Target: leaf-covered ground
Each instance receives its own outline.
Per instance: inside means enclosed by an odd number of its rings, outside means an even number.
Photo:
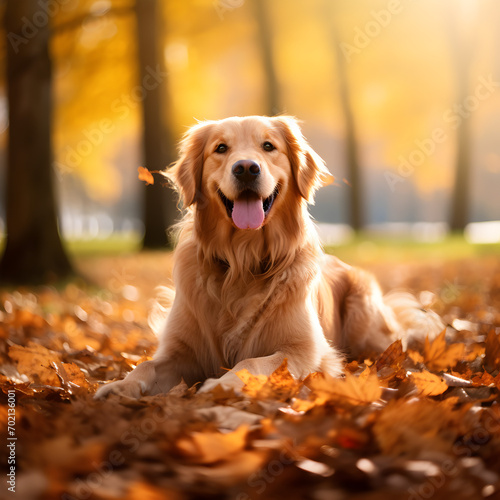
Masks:
[[[131,400],[114,396],[103,402],[91,398],[99,382],[121,377],[155,352],[155,338],[147,329],[147,315],[155,285],[167,282],[172,259],[163,253],[138,256],[90,259],[81,262],[81,271],[97,283],[94,287],[74,282],[64,287],[0,291],[0,384],[2,389],[0,412],[0,462],[3,494],[10,460],[15,466],[15,494],[5,498],[36,499],[77,498],[151,500],[170,498],[286,499],[450,499],[500,498],[500,259],[492,257],[448,263],[380,264],[374,270],[386,288],[410,287],[451,325],[441,336],[413,351],[403,352],[398,341],[383,354],[348,362],[344,379],[332,380],[315,373],[301,383],[292,379],[284,365],[270,378],[248,376],[244,396],[218,390],[205,395],[181,384],[167,395]]]

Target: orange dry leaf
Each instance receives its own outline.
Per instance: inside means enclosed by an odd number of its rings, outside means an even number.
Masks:
[[[242,451],[245,447],[249,428],[245,425],[240,427],[233,432],[224,434],[219,432],[194,432],[190,436],[179,439],[176,444],[178,451],[192,462],[200,464],[212,464],[222,460],[229,460],[233,454]]]
[[[390,345],[380,356],[376,363],[377,370],[385,366],[393,367],[394,368],[398,368],[405,359],[405,354],[402,347],[402,341],[399,339]]]
[[[395,456],[399,455],[416,456],[422,453],[428,454],[436,451],[441,453],[449,451],[459,436],[463,434],[464,415],[469,411],[465,406],[455,411],[455,401],[449,405],[444,402],[422,398],[413,400],[409,405],[407,400],[402,399],[391,401],[386,407],[381,410],[373,427],[373,433],[378,445],[384,454]]]
[[[348,427],[346,426],[341,428],[335,437],[337,444],[343,448],[350,449],[361,449],[367,444],[368,440],[367,434],[361,430],[354,427]]]
[[[352,361],[348,363],[344,366],[344,370],[347,372],[354,373],[358,370],[359,366],[359,362],[356,360],[352,360]]]
[[[61,387],[59,379],[54,369],[52,368],[51,363],[57,363],[60,359],[58,354],[38,344],[29,341],[27,348],[18,345],[14,345],[9,348],[9,357],[16,362],[19,373],[27,375],[32,382],[45,385],[57,387]]]
[[[308,385],[316,399],[316,404],[323,404],[328,401],[343,403],[347,403],[353,405],[364,405],[369,404],[379,399],[382,393],[377,376],[370,373],[364,373],[370,368],[368,368],[358,377],[346,372],[345,379],[336,379],[327,375],[322,378],[315,378],[309,381]]]
[[[488,370],[492,370],[498,367],[500,362],[500,335],[495,334],[494,330],[491,330],[487,335],[485,351],[485,364]]]
[[[243,392],[244,392],[251,397],[257,397],[264,386],[268,380],[268,377],[264,375],[252,375],[248,370],[245,369],[238,371],[237,370],[236,374],[244,383]]]
[[[315,407],[316,405],[314,401],[304,400],[305,399],[295,398],[291,407],[293,411],[300,412],[304,412],[304,413]]]
[[[424,362],[424,358],[423,357],[419,352],[414,350],[408,349],[407,354],[408,356],[415,364],[419,364]]]
[[[106,446],[100,439],[82,439],[80,444],[69,431],[68,433],[46,438],[37,444],[37,452],[34,461],[47,469],[51,468],[62,473],[88,474],[95,472],[96,468],[95,464],[102,464],[105,456]]]
[[[448,385],[438,376],[425,370],[420,373],[411,373],[411,379],[415,384],[418,390],[420,396],[433,396],[440,395],[448,389]]]
[[[487,372],[485,370],[482,374],[474,376],[471,380],[474,385],[479,386],[494,386],[496,381],[494,377],[490,374]]]
[[[242,451],[233,456],[231,460],[222,461],[216,464],[204,465],[197,465],[191,464],[187,466],[183,464],[175,464],[175,470],[181,481],[182,485],[193,484],[191,485],[208,484],[214,487],[222,488],[226,491],[241,482],[248,485],[252,479],[257,480],[260,474],[259,470],[263,468],[267,455],[262,450],[256,451]],[[241,494],[235,498],[251,498],[245,494]],[[222,498],[224,495],[219,495],[215,498]],[[274,479],[274,476],[264,476],[269,478]],[[180,488],[185,491],[185,485]],[[200,498],[199,494],[193,498]],[[170,496],[163,497],[170,500]]]
[[[145,181],[147,185],[153,185],[154,183],[154,178],[151,172],[147,169],[143,167],[138,167],[138,176],[139,180]]]
[[[59,377],[62,384],[65,388],[70,388],[71,384],[84,388],[89,388],[89,384],[83,372],[76,364],[72,363],[51,363],[54,369]]]
[[[464,356],[465,344],[452,344],[448,345],[445,340],[445,336],[446,330],[443,330],[441,333],[431,344],[426,337],[424,348],[424,359],[425,363],[429,369],[439,371],[454,367]]]
[[[141,481],[139,482],[134,482],[129,488],[125,500],[181,500],[182,498],[181,494],[169,489],[157,487],[146,482]]]
[[[467,347],[467,352],[464,358],[464,361],[468,362],[472,362],[473,361],[479,356],[481,356],[485,354],[485,347],[479,344],[475,343]]]
[[[268,377],[261,375],[253,375],[246,370],[237,371],[236,374],[245,384],[243,388],[244,393],[252,397],[258,397],[264,399],[272,398],[282,400],[286,400],[295,395],[299,390],[302,383],[295,380],[288,370],[286,358],[279,367]]]

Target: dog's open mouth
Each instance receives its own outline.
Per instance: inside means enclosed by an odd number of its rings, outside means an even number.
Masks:
[[[233,201],[229,200],[219,188],[218,194],[224,205],[228,216],[239,229],[257,229],[261,227],[269,213],[279,192],[279,185],[277,185],[273,192],[269,197],[262,199],[258,194],[251,190],[245,190]]]

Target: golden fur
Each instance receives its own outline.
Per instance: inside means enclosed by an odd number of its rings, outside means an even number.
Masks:
[[[418,323],[421,334],[435,334],[442,324],[434,314],[422,314],[420,305],[409,295],[397,295],[385,301],[375,280],[368,274],[324,253],[307,209],[317,189],[333,180],[321,159],[306,142],[295,119],[283,116],[273,118],[253,116],[200,123],[190,129],[181,143],[179,159],[165,174],[177,188],[184,203],[185,215],[181,222],[173,273],[175,296],[154,360],[139,365],[125,380],[105,385],[97,393],[98,397],[114,392],[136,397],[146,393],[166,392],[183,378],[189,385],[209,379],[202,388],[207,390],[219,383],[237,387],[241,384],[234,372],[245,367],[254,373],[270,374],[287,357],[290,372],[299,378],[319,369],[337,377],[341,372],[343,358],[339,350],[357,354],[363,351],[382,350]],[[240,229],[235,222],[236,202],[246,195],[261,216],[265,207],[271,206],[258,229]],[[253,160],[261,168],[257,177],[242,188],[233,168],[241,160]]]

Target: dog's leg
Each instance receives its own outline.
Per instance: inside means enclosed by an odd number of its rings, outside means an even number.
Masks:
[[[432,310],[425,309],[415,296],[407,292],[401,291],[391,291],[383,297],[384,305],[392,311],[398,323],[400,330],[404,332],[403,345],[406,349],[405,341],[408,346],[416,344],[423,343],[427,336],[432,341],[445,327],[445,325],[439,316]]]
[[[334,349],[330,347],[325,340],[324,345],[318,346],[321,351],[318,362],[312,365],[310,353],[303,358],[295,353],[288,353],[283,350],[268,356],[252,358],[240,361],[229,371],[219,378],[210,378],[206,380],[198,392],[207,392],[219,385],[226,389],[231,388],[240,393],[245,383],[237,375],[237,371],[246,370],[253,375],[261,375],[270,376],[283,362],[286,357],[288,364],[288,368],[292,376],[298,379],[302,378],[313,371],[321,371],[329,374],[334,377],[338,376],[342,373],[343,367],[343,357]],[[299,347],[299,354],[309,353],[309,349],[305,348],[301,351]]]
[[[174,355],[162,356],[156,357],[152,360],[141,363],[122,380],[110,382],[102,386],[96,391],[95,398],[100,399],[107,397],[110,394],[116,394],[133,398],[139,398],[144,395],[153,395],[162,393],[166,393],[183,379],[189,384],[195,383],[199,378],[196,374],[195,363],[190,356],[185,353],[178,352]]]
[[[245,384],[238,376],[235,372],[246,370],[253,375],[262,375],[269,376],[278,368],[286,357],[285,353],[279,351],[269,356],[254,358],[249,358],[238,363],[229,371],[219,378],[210,378],[205,381],[198,392],[207,392],[219,385],[226,389],[232,388],[239,393]]]
[[[193,335],[197,330],[197,325],[190,314],[181,306],[174,304],[161,337],[159,345],[153,360],[144,362],[139,365],[122,380],[108,383],[98,389],[95,395],[96,398],[104,398],[110,394],[117,394],[139,399],[143,395],[152,395],[167,392],[184,379],[188,384],[192,384],[202,379],[203,375],[201,371],[194,352],[183,339],[189,338],[186,331]]]
[[[443,323],[434,312],[425,310],[416,298],[409,293],[395,292],[383,296],[380,287],[372,275],[359,269],[352,268],[348,271],[350,286],[344,299],[343,314],[343,346],[348,348],[349,352],[354,356],[373,351],[381,352],[397,339],[401,339],[406,350],[407,345],[423,339],[427,336],[434,338],[444,327]]]
[[[94,397],[97,399],[102,399],[106,397],[110,394],[116,394],[126,396],[133,398],[138,398],[145,394],[150,392],[157,378],[155,364],[155,360],[152,360],[143,362],[139,365],[122,380],[111,382],[100,387],[96,392]]]

